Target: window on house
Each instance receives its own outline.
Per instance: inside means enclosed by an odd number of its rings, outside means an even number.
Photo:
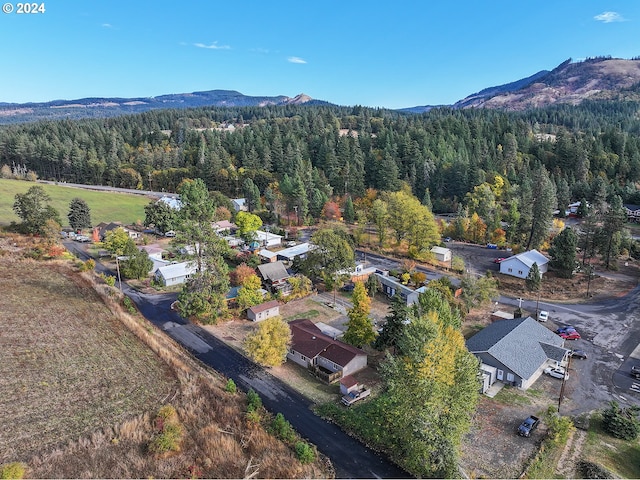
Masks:
[[[523,273],[522,269],[521,271],[520,269],[518,272],[519,275],[522,275]]]
[[[510,273],[514,272],[513,271],[512,268],[509,268],[508,271]]]
[[[301,358],[303,361],[307,361],[308,360],[306,356],[302,355],[301,354]]]

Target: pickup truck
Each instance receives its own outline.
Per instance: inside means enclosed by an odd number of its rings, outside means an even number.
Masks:
[[[521,436],[529,437],[531,433],[538,425],[540,420],[537,416],[532,415],[525,419],[522,423],[518,428],[518,434]]]
[[[356,391],[351,392],[343,396],[341,400],[342,403],[347,406],[351,406],[354,403],[370,395],[371,391],[370,389],[363,388],[362,390]]]

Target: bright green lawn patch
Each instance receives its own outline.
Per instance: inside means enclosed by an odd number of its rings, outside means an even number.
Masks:
[[[7,225],[14,221],[19,224],[20,218],[12,211],[16,193],[25,193],[31,186],[40,185],[51,198],[51,204],[59,213],[64,226],[68,223],[67,216],[71,200],[76,197],[83,199],[88,204],[91,211],[91,220],[94,225],[103,222],[119,221],[125,224],[132,224],[139,220],[143,222],[145,217],[144,208],[151,200],[141,195],[94,191],[60,185],[50,185],[16,180],[0,179],[0,224]]]

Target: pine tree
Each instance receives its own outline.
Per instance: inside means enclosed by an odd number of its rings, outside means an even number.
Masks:
[[[351,224],[354,222],[355,218],[355,211],[351,196],[350,196],[346,199],[344,208],[343,217],[345,222]]]
[[[92,226],[89,205],[82,199],[77,197],[72,199],[69,206],[68,218],[70,226],[75,230],[89,228]]]
[[[371,301],[367,294],[364,284],[361,282],[356,282],[352,297],[352,301],[353,307],[348,310],[348,316],[347,329],[343,336],[343,340],[348,343],[358,347],[371,344],[375,338],[375,333],[372,322],[369,316]]]
[[[548,252],[551,258],[549,265],[556,270],[560,277],[565,278],[572,278],[576,267],[576,253],[578,238],[574,230],[568,227],[561,231],[553,240],[550,248]]]

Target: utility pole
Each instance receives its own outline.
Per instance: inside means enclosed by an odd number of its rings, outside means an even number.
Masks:
[[[560,409],[564,393],[565,383],[568,376],[570,364],[571,362],[571,355],[569,355],[567,364],[564,375],[562,381],[559,398],[558,403],[558,414],[560,414]]]

